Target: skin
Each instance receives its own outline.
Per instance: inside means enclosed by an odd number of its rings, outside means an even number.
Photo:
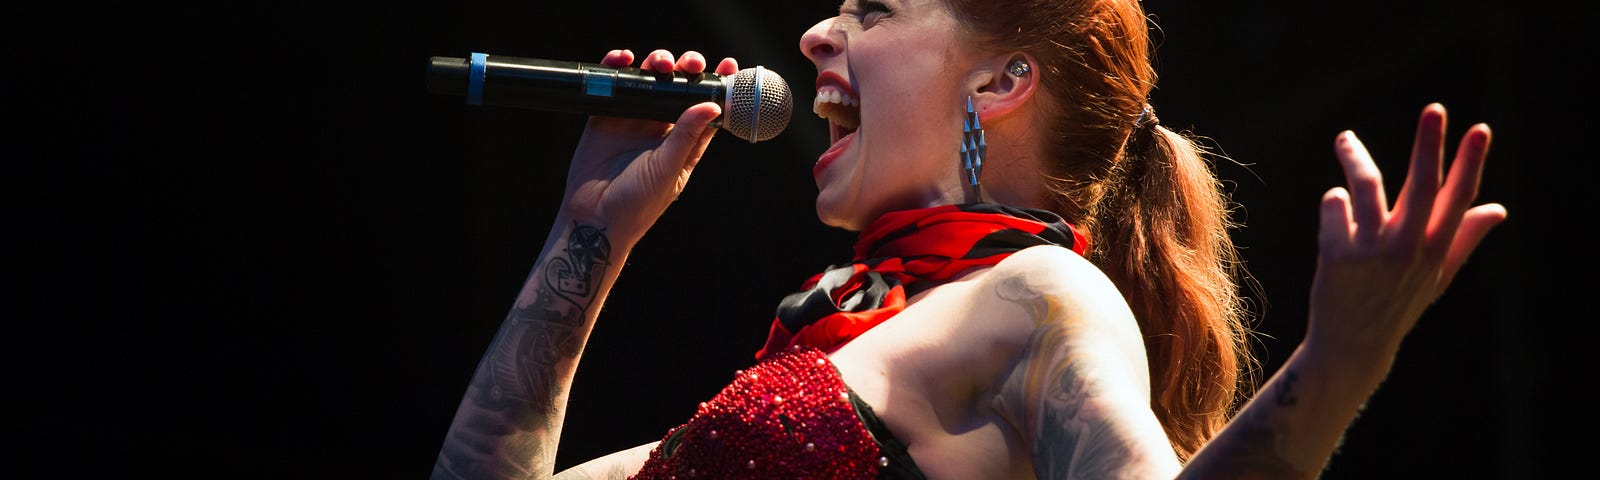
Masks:
[[[943,69],[968,69],[974,56],[946,32],[958,27],[953,17],[938,14],[943,7],[936,2],[904,2],[889,12],[868,9],[848,2],[839,16],[817,23],[801,38],[801,50],[816,64],[819,74],[827,72],[842,76],[859,95],[861,124],[844,153],[817,176],[819,217],[827,224],[858,231],[881,212],[959,202],[962,190],[953,142],[961,132],[960,116],[927,114],[928,105],[958,106],[961,76],[942,74]],[[948,160],[947,168],[927,168],[932,161]],[[913,141],[931,137],[953,139],[949,142]],[[904,55],[915,48],[919,55]]]
[[[1474,206],[1492,134],[1486,124],[1472,125],[1461,139],[1445,176],[1446,109],[1440,104],[1428,104],[1419,117],[1406,181],[1395,203],[1390,206],[1377,165],[1352,131],[1340,132],[1333,147],[1346,175],[1348,186],[1331,188],[1321,201],[1316,275],[1312,285],[1308,333],[1291,357],[1229,425],[1187,464],[1183,478],[1226,477],[1225,472],[1249,472],[1260,478],[1313,478],[1322,470],[1346,429],[1392,367],[1404,337],[1413,329],[1428,306],[1440,296],[1488,232],[1508,218],[1503,206],[1493,203]],[[1314,405],[1297,399],[1317,399]]]
[[[993,267],[924,293],[902,312],[834,353],[846,381],[877,409],[895,435],[908,443],[913,458],[930,478],[1125,478],[1173,475],[1179,466],[1149,405],[1149,379],[1137,323],[1109,280],[1088,262],[1065,248],[1046,246],[1022,250]]]
[[[1487,152],[1490,130],[1482,124],[1469,128],[1444,176],[1444,109],[1433,104],[1423,109],[1406,184],[1393,208],[1386,200],[1379,171],[1352,132],[1341,133],[1334,145],[1349,183],[1325,194],[1308,334],[1295,353],[1226,429],[1180,467],[1152,411],[1142,336],[1121,296],[1098,269],[1070,251],[1054,246],[1034,247],[911,298],[906,310],[829,355],[847,382],[878,413],[929,478],[1310,478],[1326,463],[1344,430],[1387,372],[1403,338],[1505,212],[1498,204],[1473,205]],[[708,102],[686,110],[676,123],[592,117],[575,152],[560,213],[540,257],[467,390],[439,456],[432,478],[622,478],[640,469],[653,442],[554,473],[554,458],[572,374],[606,295],[632,248],[683,188],[716,131],[706,126],[721,111]],[[961,129],[959,116],[926,115],[926,99],[975,100],[989,134],[992,169],[985,168],[986,199],[1033,207],[1038,194],[1026,179],[1037,144],[1032,102],[1045,101],[1028,77],[1007,76],[1002,69],[1025,53],[964,51],[952,18],[932,0],[893,1],[887,11],[851,0],[806,33],[800,47],[819,69],[845,79],[860,96],[860,137],[818,176],[818,217],[840,228],[858,228],[885,211],[966,201],[953,147]],[[639,61],[644,70],[699,73],[708,66],[700,53],[654,51]],[[603,63],[622,67],[636,60],[630,51],[610,51]],[[724,58],[715,71],[730,76],[737,62]]]
[[[591,117],[574,155],[563,200],[551,232],[529,276],[470,383],[450,427],[430,478],[550,478],[565,410],[568,389],[582,351],[606,295],[634,245],[684,187],[688,178],[716,131],[708,123],[721,113],[716,103],[703,103],[687,109],[674,124],[631,119]],[[675,61],[669,52],[655,51],[641,61],[642,69],[702,73],[707,65],[703,56],[692,52]],[[647,447],[607,456],[609,464],[563,474],[568,477],[610,478],[617,472],[637,470],[620,466],[642,462]],[[630,65],[635,59],[632,51],[618,50],[608,53],[602,62],[615,66]],[[726,76],[737,72],[737,62],[725,58],[715,71]]]
[[[818,216],[825,224],[858,231],[884,212],[973,201],[967,191],[957,148],[963,126],[961,112],[969,97],[973,100],[991,145],[983,182],[992,193],[983,199],[1024,206],[1042,205],[1042,187],[1033,182],[1019,181],[1015,172],[1037,172],[1037,166],[1011,147],[1033,145],[1030,131],[1018,128],[1031,113],[1027,99],[1034,94],[1032,76],[1007,76],[1002,68],[1023,54],[983,52],[972,49],[959,33],[963,28],[939,0],[883,0],[879,2],[846,1],[837,16],[818,22],[801,37],[800,50],[815,64],[820,78],[842,78],[859,97],[860,126],[840,155],[816,175]]]

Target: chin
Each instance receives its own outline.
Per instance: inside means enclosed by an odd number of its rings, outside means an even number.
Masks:
[[[839,212],[829,207],[819,195],[816,205],[817,218],[826,225],[851,231],[860,231],[861,227],[848,221],[847,217],[839,215]]]
[[[819,220],[826,225],[850,231],[861,231],[872,219],[862,219],[861,210],[857,205],[852,205],[842,201],[825,190],[818,193],[816,201],[816,211]]]

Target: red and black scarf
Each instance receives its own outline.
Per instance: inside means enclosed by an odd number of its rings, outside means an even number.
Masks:
[[[853,263],[832,267],[808,279],[798,292],[786,296],[780,303],[765,346],[756,354],[757,358],[793,345],[812,346],[829,353],[904,309],[908,297],[924,289],[931,288],[972,267],[994,265],[1011,254],[1031,246],[1053,244],[1069,248],[1083,256],[1088,240],[1053,212],[985,203],[974,203],[899,211],[885,214],[862,231],[854,247]]]

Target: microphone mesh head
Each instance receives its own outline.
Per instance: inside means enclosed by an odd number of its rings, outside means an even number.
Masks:
[[[793,104],[792,93],[786,82],[776,73],[759,66],[738,71],[732,78],[732,85],[728,94],[728,102],[721,122],[724,128],[735,135],[752,143],[773,138],[786,128],[792,116]]]

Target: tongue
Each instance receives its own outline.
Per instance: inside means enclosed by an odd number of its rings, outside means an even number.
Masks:
[[[823,155],[842,149],[850,143],[849,139],[853,139],[854,131],[852,130],[837,129],[832,143]]]

